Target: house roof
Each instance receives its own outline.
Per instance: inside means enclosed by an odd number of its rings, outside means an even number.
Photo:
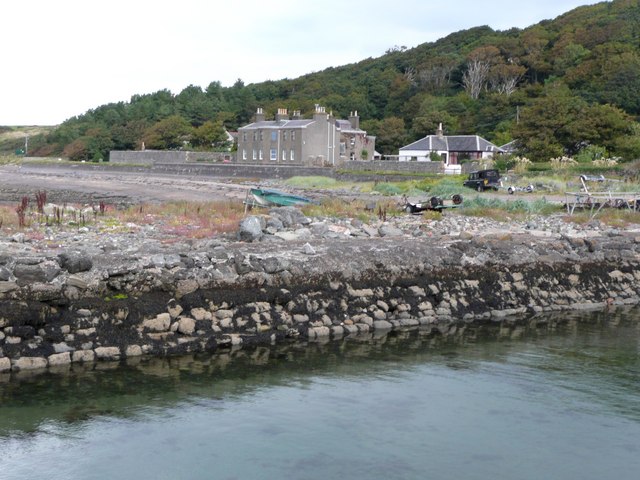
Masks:
[[[366,134],[366,131],[363,130],[358,128],[354,128],[349,120],[340,119],[336,119],[335,121],[337,128],[339,128],[342,132],[347,133],[355,133]]]
[[[281,129],[285,128],[288,129],[305,128],[316,121],[312,119],[296,119],[294,120],[267,120],[255,122],[242,127],[241,128],[242,130],[265,129]],[[366,131],[358,128],[353,128],[349,120],[338,119],[334,121],[336,125],[343,133],[357,133],[366,134]]]
[[[482,152],[487,151],[502,152],[501,148],[477,135],[449,135],[445,136],[433,135],[428,135],[422,139],[400,148],[400,151],[406,150],[415,151],[442,151],[465,152]]]
[[[268,120],[256,122],[246,125],[240,129],[274,129],[287,128],[291,129],[296,128],[306,128],[310,124],[314,123],[314,119],[297,119],[295,120],[282,120],[278,121],[274,120]]]

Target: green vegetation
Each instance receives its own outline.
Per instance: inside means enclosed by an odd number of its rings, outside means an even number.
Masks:
[[[555,19],[544,21],[525,29],[494,31],[486,25],[454,33],[437,41],[412,48],[392,47],[385,55],[291,79],[245,85],[241,79],[228,88],[213,80],[205,89],[191,84],[176,95],[167,90],[133,96],[130,101],[103,105],[68,120],[52,131],[31,136],[33,156],[63,156],[76,160],[104,160],[110,149],[161,148],[228,149],[223,129],[234,130],[250,121],[258,105],[271,115],[279,106],[310,114],[317,103],[343,118],[356,109],[362,117],[361,126],[376,137],[376,149],[384,154],[395,154],[400,146],[434,132],[441,122],[446,134],[479,134],[499,145],[518,139],[519,154],[537,163],[568,155],[580,160],[614,157],[626,162],[640,158],[640,95],[640,47],[637,26],[640,22],[640,8],[637,1],[615,0],[575,9]],[[18,144],[0,143],[0,152],[12,153]],[[532,164],[534,169],[546,163]]]

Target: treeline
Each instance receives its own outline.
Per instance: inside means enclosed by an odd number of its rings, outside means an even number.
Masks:
[[[258,105],[273,114],[280,107],[312,113],[314,104],[320,104],[343,118],[356,109],[362,120],[361,127],[377,137],[376,149],[384,154],[396,154],[399,147],[435,131],[441,122],[447,134],[479,134],[499,145],[515,140],[521,154],[539,162],[563,155],[591,154],[631,160],[640,158],[640,94],[640,8],[637,0],[617,0],[578,8],[559,17],[522,30],[495,31],[485,26],[454,33],[440,40],[413,48],[393,47],[380,57],[295,78],[245,85],[240,79],[230,88],[213,81],[206,89],[191,85],[175,95],[166,90],[132,97],[130,101],[105,105],[68,120],[51,133],[35,155],[63,155],[77,159],[100,159],[113,149],[157,148],[161,149],[182,148],[210,149],[226,147],[225,129],[234,130],[250,121]]]

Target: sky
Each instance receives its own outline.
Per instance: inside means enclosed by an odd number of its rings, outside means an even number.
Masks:
[[[419,0],[270,0],[238,0],[223,2],[207,0],[114,0],[106,1],[70,0],[11,0],[2,4],[2,25],[0,29],[0,125],[56,125],[67,119],[108,103],[129,101],[132,95],[152,93],[165,88],[176,94],[191,84],[205,88],[214,80],[229,87],[239,78],[246,84],[289,78],[382,55],[393,46],[413,47],[436,40],[459,30],[485,25],[497,30],[527,27],[545,19],[552,19],[576,7],[596,3],[588,0],[540,0],[521,2],[510,0],[457,0],[441,1]]]

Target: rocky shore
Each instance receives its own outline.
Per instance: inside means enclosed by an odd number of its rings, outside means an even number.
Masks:
[[[413,327],[445,331],[462,323],[509,322],[546,312],[573,309],[599,309],[640,302],[640,232],[631,229],[609,229],[594,221],[584,225],[566,223],[560,216],[532,218],[525,222],[487,220],[445,213],[439,221],[408,215],[367,224],[355,219],[307,218],[296,208],[281,208],[245,217],[236,235],[206,240],[173,241],[169,243],[151,226],[132,228],[129,232],[102,234],[88,226],[69,232],[50,231],[40,240],[27,240],[22,233],[0,237],[0,373],[147,355],[169,355],[208,351],[244,344],[275,343],[291,337],[315,340]]]

